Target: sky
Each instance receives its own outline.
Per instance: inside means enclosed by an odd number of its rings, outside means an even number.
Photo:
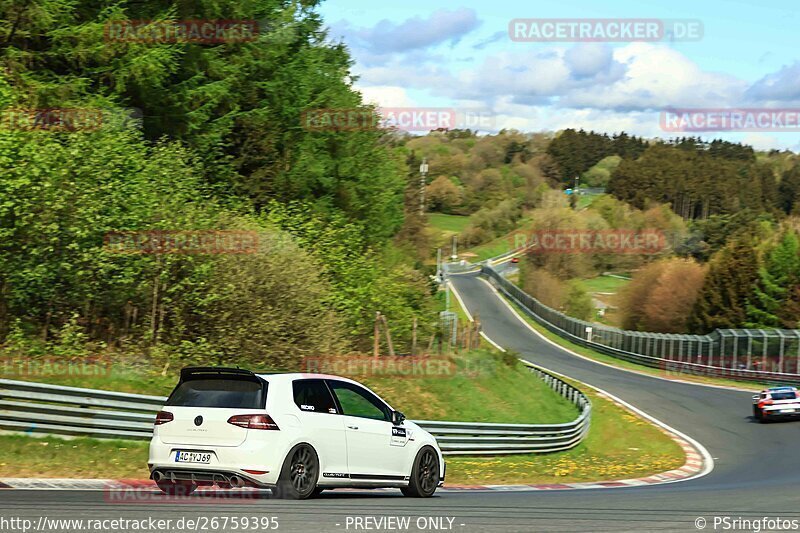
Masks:
[[[648,137],[670,138],[676,134],[662,128],[663,111],[669,108],[698,110],[730,108],[800,110],[800,5],[794,0],[757,1],[731,0],[615,1],[578,0],[541,3],[513,0],[454,1],[434,0],[404,0],[400,2],[379,2],[364,0],[328,0],[318,9],[329,29],[329,39],[346,43],[355,61],[356,88],[371,102],[383,107],[438,107],[480,111],[492,119],[482,123],[487,132],[509,127],[528,132],[553,131],[569,127],[612,133],[622,131]],[[701,24],[702,36],[696,39],[649,42],[517,42],[509,36],[509,22],[514,19],[635,19],[688,20]],[[703,137],[745,142],[759,149],[790,149],[800,153],[800,127],[784,133],[768,126],[752,131],[699,133]]]

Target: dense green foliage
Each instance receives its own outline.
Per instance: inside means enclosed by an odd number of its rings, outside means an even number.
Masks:
[[[758,279],[753,289],[753,294],[747,307],[748,327],[759,328],[796,328],[798,324],[797,303],[798,289],[800,289],[800,239],[794,230],[786,229],[778,242],[769,247],[758,273]]]
[[[77,327],[100,346],[145,348],[153,353],[184,356],[206,361],[292,366],[302,355],[343,351],[367,347],[376,310],[386,314],[401,352],[416,316],[424,334],[434,322],[428,282],[415,267],[414,248],[396,240],[399,232],[412,237],[414,216],[404,220],[407,184],[404,154],[392,148],[385,131],[314,131],[302,125],[303,112],[316,109],[361,107],[361,95],[352,88],[349,54],[343,45],[328,42],[314,0],[174,3],[160,0],[104,5],[50,0],[32,3],[12,2],[0,5],[1,64],[0,111],[64,108],[97,111],[104,119],[100,128],[3,128],[0,139],[0,336],[38,335],[46,343]],[[103,241],[111,231],[248,230],[258,235],[258,248],[247,254],[172,254],[112,253]],[[210,19],[259,21],[256,39],[239,42],[154,42],[116,41],[105,35],[109,23],[137,19],[164,21]],[[134,109],[137,120],[108,120]]]
[[[651,145],[638,160],[623,160],[612,175],[608,188],[608,192],[636,207],[642,208],[650,202],[668,202],[675,212],[688,219],[704,218],[716,214],[732,214],[744,209],[767,212],[776,208],[777,194],[777,181],[770,167],[760,163],[738,159],[731,159],[715,155],[708,149],[693,150],[662,144]]]
[[[709,270],[704,284],[699,294],[689,321],[689,329],[695,333],[707,333],[715,329],[740,328],[746,323],[748,301],[752,293],[752,288],[758,276],[758,258],[753,237],[742,237],[732,241],[713,257],[709,263]]]
[[[581,176],[606,157],[617,156],[627,159],[636,159],[647,148],[644,140],[627,134],[623,132],[610,137],[604,134],[566,129],[556,136],[547,148],[547,153],[555,160],[560,176],[560,180],[567,186],[571,187],[575,185],[575,179]]]

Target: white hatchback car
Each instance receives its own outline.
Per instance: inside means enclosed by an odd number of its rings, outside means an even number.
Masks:
[[[198,367],[182,369],[180,381],[157,416],[149,456],[151,477],[163,492],[170,494],[189,494],[201,485],[216,485],[221,488],[249,486],[271,488],[277,497],[303,499],[319,494],[322,490],[345,487],[397,487],[407,496],[430,497],[445,480],[445,464],[435,437],[410,421],[367,388],[352,380],[335,376],[311,374],[259,374],[239,369]]]

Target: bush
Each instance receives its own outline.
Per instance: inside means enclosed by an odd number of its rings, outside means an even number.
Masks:
[[[625,329],[667,333],[684,333],[688,331],[688,321],[705,279],[706,269],[691,259],[670,258],[652,263],[635,274],[632,281],[624,291],[621,308],[622,324]]]
[[[213,273],[208,279],[196,311],[197,320],[191,329],[213,347],[219,358],[219,363],[234,363],[293,370],[304,356],[337,353],[346,348],[340,321],[331,310],[319,304],[330,298],[330,287],[322,277],[319,266],[285,234],[274,231],[260,233],[258,253],[244,256],[229,255],[221,258],[214,264]]]
[[[577,283],[573,282],[569,284],[569,288],[564,307],[564,312],[568,315],[576,319],[588,321],[593,319],[595,311],[591,296],[586,293]]]
[[[544,304],[555,309],[561,309],[564,304],[565,299],[564,288],[564,283],[546,270],[534,268],[529,269],[526,262],[523,266],[521,278],[523,290]]]

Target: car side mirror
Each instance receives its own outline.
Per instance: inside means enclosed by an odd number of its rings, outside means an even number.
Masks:
[[[758,400],[760,396],[758,395],[753,395],[752,398],[754,400]]]
[[[392,414],[392,424],[395,425],[401,425],[406,418],[404,414],[398,411],[393,411]]]

